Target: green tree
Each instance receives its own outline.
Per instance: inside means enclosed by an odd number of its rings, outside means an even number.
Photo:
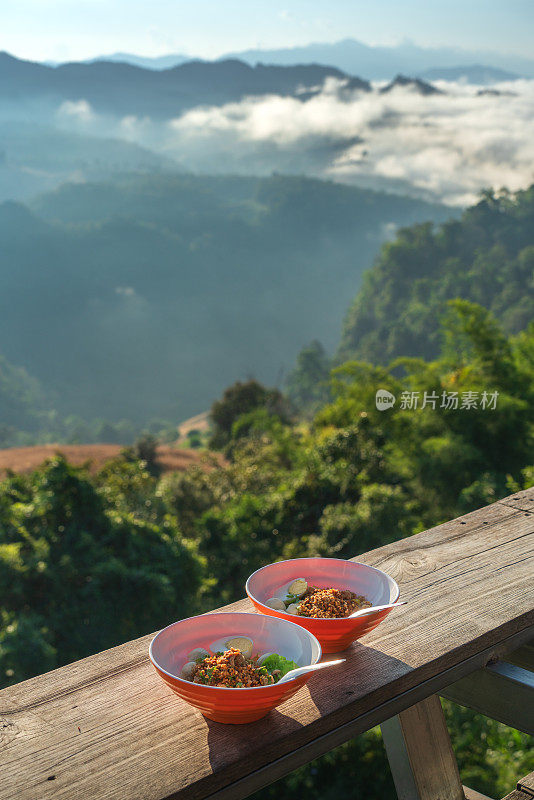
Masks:
[[[139,483],[146,485],[152,478],[138,465],[123,468],[120,484],[102,481],[98,488],[82,469],[73,467],[57,457],[40,470],[27,477],[12,476],[0,484],[0,679],[4,684],[14,682],[154,630],[174,618],[186,615],[195,608],[203,568],[194,544],[182,538],[173,519],[161,505],[155,520],[140,512],[131,501]]]
[[[295,407],[308,416],[315,412],[331,398],[329,390],[331,362],[320,342],[314,340],[299,352],[295,368],[288,377],[286,384],[288,396]]]
[[[264,409],[270,414],[274,414],[286,421],[290,415],[287,403],[279,390],[266,388],[254,379],[250,379],[246,382],[237,382],[224,391],[223,397],[212,405],[210,414],[213,425],[213,431],[210,446],[216,449],[222,449],[230,442],[234,423],[243,415],[258,409]]]

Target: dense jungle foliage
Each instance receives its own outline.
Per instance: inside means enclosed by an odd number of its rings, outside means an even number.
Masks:
[[[289,381],[289,397],[252,379],[229,387],[212,407],[211,450],[219,449],[226,458],[217,462],[206,449],[204,466],[160,476],[151,461],[149,448],[130,450],[94,475],[57,457],[30,475],[9,474],[0,483],[0,685],[5,686],[161,627],[171,620],[240,598],[246,577],[259,566],[280,558],[313,555],[349,557],[448,520],[534,483],[534,323],[527,320],[526,266],[531,258],[526,228],[533,203],[532,190],[517,197],[489,197],[468,213],[458,228],[435,233],[416,226],[385,247],[362,291],[370,310],[369,332],[387,342],[376,358],[341,362],[334,368],[317,340],[302,351]],[[394,790],[377,728],[304,767],[258,795],[258,800],[335,799],[341,794],[388,797]],[[464,783],[491,796],[502,796],[513,788],[516,777],[534,769],[532,738],[447,702],[446,712]],[[443,235],[469,246],[477,264],[475,276],[453,258],[447,291],[439,289],[450,268],[438,259],[439,271],[425,278],[429,301],[408,316],[420,326],[432,355],[414,353],[405,337],[388,350],[386,328],[378,326],[369,287],[382,276],[384,295],[392,304],[382,309],[392,333],[408,319],[402,309],[413,301],[414,275],[441,248]],[[39,386],[23,370],[0,363],[0,387],[8,413],[39,393]],[[478,280],[487,293],[480,304],[464,299],[450,299],[461,273],[466,295]],[[497,269],[487,246],[490,226],[502,231],[503,269]],[[378,390],[388,390],[397,400],[387,411],[376,408]],[[409,245],[423,237],[429,252]],[[392,281],[384,279],[387,261]],[[402,280],[404,270],[416,271]]]
[[[30,476],[9,475],[0,485],[0,673],[3,686],[160,627],[170,620],[242,597],[245,578],[259,566],[278,558],[318,554],[348,557],[454,517],[533,482],[534,325],[514,336],[506,336],[485,308],[460,300],[451,303],[443,327],[445,347],[438,360],[398,359],[391,370],[361,362],[348,362],[332,372],[331,399],[308,423],[291,416],[282,396],[252,381],[232,387],[214,407],[213,441],[223,448],[228,463],[208,470],[197,467],[158,478],[144,461],[133,461],[128,453],[93,476],[58,457]],[[528,737],[468,711],[448,705],[447,712],[465,781],[484,792],[502,794],[512,787],[513,777],[534,768]],[[378,797],[392,788],[378,731],[371,731],[261,793],[263,797],[332,797],[349,786],[363,788],[379,778]],[[385,412],[375,408],[376,390],[388,389],[399,401]],[[442,405],[457,396],[458,408]]]
[[[398,356],[420,356],[434,359],[440,351],[439,321],[447,300],[459,297],[481,304],[496,315],[507,332],[515,333],[524,328],[534,316],[534,186],[515,194],[486,192],[480,203],[466,210],[460,220],[452,220],[436,228],[429,222],[402,230],[395,240],[384,245],[373,267],[365,274],[362,286],[346,316],[339,353],[339,359],[360,358],[376,363],[385,363]]]

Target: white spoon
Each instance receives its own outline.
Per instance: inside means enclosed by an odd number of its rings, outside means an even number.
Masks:
[[[345,659],[334,660],[334,661],[319,663],[298,668],[288,671],[277,683],[277,685],[299,677],[307,673],[343,663],[347,660]]]
[[[350,615],[349,615],[348,619],[353,618],[361,616],[378,611],[384,610],[390,608],[398,607],[407,603],[407,601],[397,601],[397,602],[376,606],[371,607],[359,610]]]

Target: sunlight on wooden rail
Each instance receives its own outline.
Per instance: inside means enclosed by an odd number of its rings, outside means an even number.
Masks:
[[[226,726],[208,721],[166,689],[148,661],[149,635],[0,691],[0,798],[7,800],[72,800],[79,797],[94,800],[200,800],[208,797],[237,800],[375,725],[383,723],[399,795],[430,800],[460,798],[461,785],[435,695],[449,693],[464,702],[475,694],[469,687],[469,677],[516,650],[519,671],[528,669],[534,630],[532,579],[534,572],[534,490],[527,490],[440,526],[357,557],[361,561],[385,570],[395,578],[408,605],[343,653],[346,662],[334,671],[319,671],[297,695],[262,720],[247,726]],[[442,767],[422,773],[413,756],[412,730],[440,730],[438,746],[426,754],[427,767],[437,755]],[[489,669],[484,673],[491,681],[516,679],[520,672]],[[222,610],[253,611],[245,599]],[[403,775],[403,749],[409,758],[411,773]]]

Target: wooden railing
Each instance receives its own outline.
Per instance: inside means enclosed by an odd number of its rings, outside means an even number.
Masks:
[[[457,800],[478,795],[462,787],[438,697],[443,695],[533,734],[534,719],[532,682],[534,625],[534,490],[527,490],[435,528],[364,554],[356,559],[381,568],[394,576],[408,605],[346,651],[347,662],[335,670],[318,673],[293,698],[259,722],[243,726],[226,726],[208,721],[169,691],[148,662],[149,635],[0,691],[0,798],[7,800],[151,800],[239,799],[377,724],[381,725],[399,797],[423,800]],[[253,611],[245,599],[222,610]]]

